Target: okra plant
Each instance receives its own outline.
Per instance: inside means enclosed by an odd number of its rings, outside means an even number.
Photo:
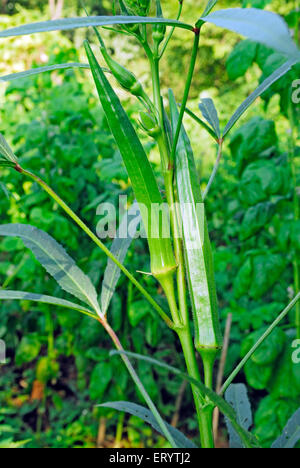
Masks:
[[[291,37],[287,25],[278,15],[263,10],[234,8],[213,11],[218,0],[210,0],[202,6],[202,12],[195,6],[195,24],[187,24],[180,19],[184,9],[184,0],[179,0],[177,19],[165,19],[160,0],[119,0],[113,3],[113,16],[86,16],[35,23],[0,31],[0,39],[44,32],[92,27],[95,34],[95,46],[84,40],[84,46],[88,63],[61,64],[32,69],[18,74],[1,77],[1,82],[61,68],[78,67],[89,69],[88,79],[93,80],[102,107],[127,171],[145,230],[148,242],[152,277],[160,285],[168,305],[166,309],[156,302],[143,286],[136,275],[124,267],[123,262],[132,239],[114,238],[111,251],[50,186],[22,165],[2,135],[0,139],[0,166],[20,172],[20,177],[29,179],[38,184],[108,257],[100,300],[93,284],[57,242],[46,233],[26,224],[10,224],[0,226],[0,236],[18,236],[64,290],[78,299],[78,303],[28,292],[0,290],[0,299],[15,299],[42,302],[75,310],[96,320],[105,328],[147,404],[149,409],[127,402],[109,402],[101,405],[139,416],[164,435],[172,447],[196,447],[193,442],[163,420],[142,384],[129,359],[144,359],[156,366],[161,366],[190,382],[193,394],[201,448],[214,448],[212,420],[215,406],[225,415],[233,447],[258,448],[260,443],[248,430],[251,424],[246,392],[244,386],[232,384],[239,371],[299,300],[299,292],[232,372],[217,395],[214,391],[214,367],[222,348],[222,333],[218,313],[217,290],[214,277],[212,251],[205,212],[205,200],[213,183],[221,159],[224,142],[239,119],[256,99],[300,61],[300,52]],[[221,130],[218,113],[211,98],[201,99],[198,116],[188,109],[188,99],[198,54],[201,60],[201,37],[206,34],[206,23],[230,30],[272,48],[285,57],[285,62],[253,91],[238,108],[225,127]],[[182,372],[154,359],[125,351],[110,324],[108,306],[121,273],[135,286],[165,323],[178,336],[188,372]],[[191,40],[190,62],[186,77],[183,96],[174,96],[172,89],[162,97],[160,75],[160,62],[176,29],[189,31]],[[133,37],[147,57],[152,81],[152,92],[148,93],[135,75],[113,59],[102,37],[100,28],[108,28],[116,34]],[[185,115],[192,117],[215,141],[218,147],[217,159],[208,184],[202,193],[189,137],[183,125]],[[136,131],[111,83],[116,83],[139,101],[140,111],[138,125],[157,145],[160,156],[163,188],[159,183]],[[292,447],[299,441],[300,415],[298,411],[287,425],[284,435],[274,443],[274,447]],[[165,220],[153,215],[153,207],[167,203],[170,235],[165,235]],[[241,418],[241,404],[248,417]]]

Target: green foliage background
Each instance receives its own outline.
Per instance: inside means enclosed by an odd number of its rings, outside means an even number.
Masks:
[[[291,141],[287,90],[300,73],[298,66],[289,75],[281,79],[244,117],[226,148],[220,171],[210,193],[207,204],[210,231],[212,237],[221,317],[224,325],[228,312],[233,313],[233,326],[225,375],[278,314],[295,291],[293,263],[300,251],[299,222],[294,220],[290,160],[295,142]],[[12,446],[20,441],[27,447],[95,447],[106,424],[105,445],[119,444],[120,432],[124,447],[165,446],[165,442],[134,417],[127,418],[94,406],[102,401],[127,399],[133,402],[140,398],[117,357],[109,357],[110,343],[99,326],[89,319],[44,306],[25,303],[0,303],[0,338],[5,339],[8,351],[8,363],[1,366],[0,387],[0,446]],[[103,201],[117,204],[120,193],[132,196],[126,173],[94,94],[92,82],[87,72],[69,70],[0,85],[1,106],[0,115],[1,129],[24,165],[43,177],[92,228],[97,225],[96,207]],[[281,58],[262,46],[238,39],[231,33],[208,26],[203,37],[189,107],[197,113],[199,98],[209,96],[214,98],[223,126],[242,100],[255,88],[262,77],[270,74]],[[255,431],[264,446],[269,446],[279,434],[289,417],[299,406],[300,368],[291,361],[291,343],[294,338],[294,314],[289,318],[253,357],[239,378],[248,384],[255,413]],[[61,242],[89,275],[96,286],[100,286],[106,260],[37,186],[21,179],[19,175],[0,170],[0,203],[1,223],[13,222],[30,223],[48,232]],[[109,312],[112,324],[119,334],[126,349],[158,358],[178,367],[182,366],[182,357],[177,351],[173,334],[154,318],[150,307],[122,277]],[[0,75],[16,72],[47,63],[86,61],[81,45],[86,32],[79,30],[62,34],[50,33],[0,42]],[[60,295],[56,285],[19,241],[7,238],[0,241],[0,287]],[[180,100],[191,45],[189,33],[182,31],[176,33],[162,64],[162,80],[164,93],[171,86]],[[141,379],[165,417],[171,421],[181,383],[164,371],[154,371],[148,364],[140,362],[137,367]],[[149,72],[145,58],[134,41],[105,30],[104,36],[115,58],[132,70],[150,91]],[[33,0],[2,3],[1,28],[49,18],[48,8]],[[216,155],[216,148],[207,135],[187,117],[184,124],[190,133],[204,189]],[[285,16],[292,28],[294,1],[219,1],[220,7],[249,6],[266,7]],[[135,241],[125,261],[131,271],[148,271],[147,247],[142,240]],[[181,406],[179,427],[192,437],[196,429],[190,392],[187,388]],[[202,3],[195,6],[194,0],[185,0],[184,18],[190,22],[201,15]],[[86,5],[93,14],[104,14],[110,11],[111,1],[87,1]],[[79,2],[65,0],[64,15],[83,15]],[[155,283],[150,277],[141,275],[141,279],[154,297],[162,301]],[[121,90],[129,114],[135,119],[139,106]],[[158,163],[158,155],[153,143],[144,137],[145,146],[154,165]],[[177,1],[162,2],[166,16],[175,17],[177,9]],[[295,123],[299,122],[299,106],[293,108]],[[294,154],[299,169],[299,147]]]

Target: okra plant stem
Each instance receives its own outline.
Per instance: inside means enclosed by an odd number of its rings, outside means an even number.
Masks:
[[[154,103],[157,109],[162,135],[158,140],[159,149],[161,156],[164,175],[166,194],[168,203],[171,208],[170,213],[175,255],[178,266],[177,271],[177,281],[180,319],[183,327],[176,330],[180,340],[183,351],[188,372],[190,376],[201,382],[201,379],[190,329],[189,318],[186,299],[186,290],[184,260],[181,241],[178,232],[179,228],[177,214],[175,210],[174,178],[174,171],[173,164],[174,158],[170,158],[164,124],[164,112],[160,89],[159,70],[159,56],[147,53],[150,62],[153,84]],[[200,440],[202,448],[213,448],[214,444],[212,426],[212,409],[206,407],[205,401],[205,397],[200,394],[199,389],[192,386],[192,390],[196,409],[200,435]],[[194,70],[199,41],[198,33],[193,48],[189,77],[189,83],[185,91],[185,105],[188,96]],[[177,138],[178,141],[183,115],[182,116]],[[178,319],[178,313],[174,309],[171,316],[175,313]],[[177,144],[173,146],[175,157]]]
[[[110,251],[99,239],[85,224],[71,209],[44,181],[34,174],[24,169],[17,165],[16,170],[22,174],[30,178],[39,184],[51,197],[76,223],[95,243],[120,269],[144,296],[170,328],[174,328],[174,324],[160,306],[155,302],[151,296],[146,290],[124,266],[123,264],[119,262],[116,258]]]
[[[200,29],[196,27],[194,31],[195,35],[191,59],[185,87],[184,94],[180,108],[180,112],[176,132],[174,137],[172,149],[171,154],[171,161],[173,161],[175,156],[179,137],[184,115],[186,107],[191,85],[194,73],[196,62],[199,45],[200,39]]]

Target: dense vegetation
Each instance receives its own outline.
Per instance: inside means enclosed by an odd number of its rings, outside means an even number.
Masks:
[[[207,211],[213,248],[220,312],[224,330],[227,317],[231,312],[233,322],[225,371],[225,377],[300,288],[298,259],[300,247],[299,194],[299,105],[291,105],[290,95],[291,85],[300,75],[299,64],[267,91],[245,117],[226,145],[218,174],[207,200]],[[98,324],[73,312],[61,312],[49,306],[24,302],[0,303],[0,336],[7,344],[7,364],[1,365],[0,388],[0,446],[67,447],[122,446],[128,447],[165,446],[166,442],[134,416],[129,417],[94,405],[104,400],[142,400],[126,373],[118,356],[110,357],[111,343]],[[30,163],[31,170],[41,175],[87,224],[95,227],[100,218],[95,212],[99,203],[108,201],[117,205],[120,193],[133,198],[126,171],[85,71],[62,70],[1,85],[1,130],[23,163]],[[292,343],[296,336],[296,306],[289,316],[247,363],[238,381],[247,383],[255,414],[253,431],[264,447],[269,447],[299,406],[300,382],[300,365],[292,362]],[[206,35],[200,53],[189,105],[192,111],[197,110],[199,97],[212,96],[222,113],[223,124],[244,97],[280,65],[282,57],[273,51],[248,40],[237,41],[233,34],[215,29],[210,36]],[[48,232],[63,244],[96,285],[100,285],[107,260],[66,218],[60,208],[36,185],[1,167],[0,178],[0,201],[1,223],[30,223]],[[110,307],[111,323],[128,350],[165,360],[179,369],[185,367],[174,334],[164,326],[141,296],[122,276]],[[80,46],[85,33],[79,31],[28,37],[21,45],[18,39],[0,43],[3,58],[0,68],[3,75],[47,63],[86,61]],[[166,419],[176,424],[180,413],[179,428],[191,437],[197,432],[194,416],[190,389],[164,369],[153,368],[149,363],[139,361],[136,365],[140,378]],[[45,293],[63,297],[55,282],[36,261],[20,240],[0,238],[0,274],[1,288]],[[180,78],[186,67],[186,32],[176,34],[162,66],[164,92],[171,86],[181,94],[184,84]],[[216,155],[216,147],[192,119],[186,117],[185,124],[191,132],[199,173],[204,188]],[[39,10],[39,2],[10,2],[0,20],[1,29],[48,18],[48,8]],[[120,50],[121,38],[106,30],[103,35],[111,40],[114,56],[132,68],[147,88],[150,84],[144,58],[131,40]],[[220,1],[221,7],[242,6],[267,7],[283,15],[292,29],[298,32],[294,1],[230,1]],[[140,239],[133,243],[125,261],[132,271],[149,271],[147,243]],[[150,276],[140,275],[140,280],[154,298],[163,303],[161,291]],[[158,173],[158,158],[155,143],[141,134],[145,147]],[[86,4],[96,15],[110,11],[110,2],[90,2]],[[83,14],[79,5],[65,1],[66,14]],[[129,115],[136,116],[139,106],[124,94]],[[174,16],[177,2],[166,2],[166,16]],[[219,444],[226,444],[226,429],[221,419]],[[186,8],[185,19],[189,20],[190,8]],[[14,51],[18,46],[18,60]]]

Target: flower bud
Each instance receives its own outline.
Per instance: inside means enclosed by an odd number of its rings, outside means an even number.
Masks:
[[[132,13],[133,14],[139,16],[146,16],[149,12],[151,1],[152,0],[123,0],[125,5]]]
[[[160,128],[155,117],[148,113],[144,112],[140,112],[139,117],[140,115],[140,122],[141,126],[146,133],[155,139],[161,132]]]
[[[164,24],[154,24],[152,28],[152,37],[154,42],[158,45],[162,42],[165,36],[166,32],[166,25]],[[161,7],[160,0],[156,0],[156,15],[158,18],[162,18],[163,16]]]
[[[113,59],[112,59],[104,46],[101,46],[100,48],[104,59],[112,74],[121,86],[135,96],[142,97],[144,93],[143,88],[141,84],[138,80],[133,73],[128,70]]]

